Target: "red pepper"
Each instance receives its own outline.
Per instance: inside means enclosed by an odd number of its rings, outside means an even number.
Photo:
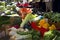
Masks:
[[[48,31],[48,30],[42,27],[40,28],[40,32],[43,38],[44,33]]]
[[[39,29],[36,24],[35,22],[31,22],[31,27],[35,30],[39,31]]]
[[[42,27],[40,28],[37,26],[35,22],[31,22],[31,25],[33,29],[39,31],[41,34],[43,36],[45,32],[49,31],[48,30]]]

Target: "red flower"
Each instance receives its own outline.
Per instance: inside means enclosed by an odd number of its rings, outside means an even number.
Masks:
[[[39,31],[40,28],[38,28],[35,22],[31,22],[31,27],[35,30]]]

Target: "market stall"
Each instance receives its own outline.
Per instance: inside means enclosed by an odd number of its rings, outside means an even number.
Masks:
[[[1,34],[0,35],[1,37],[0,38],[5,37],[7,35],[11,36],[9,37],[9,40],[60,40],[60,27],[59,26],[60,26],[60,14],[59,13],[54,13],[54,12],[43,12],[43,13],[37,10],[37,8],[34,10],[34,8],[29,8],[31,5],[28,4],[28,3],[27,4],[21,4],[19,2],[12,2],[6,5],[5,5],[5,2],[2,2],[2,1],[0,2],[0,11],[1,13],[0,13],[0,30],[1,32],[0,32]],[[5,31],[3,32],[3,31]],[[3,34],[5,34],[3,35]],[[2,6],[2,7],[1,6]],[[37,10],[37,11],[36,10]],[[1,36],[2,35],[2,36]],[[6,39],[7,39],[7,38]]]

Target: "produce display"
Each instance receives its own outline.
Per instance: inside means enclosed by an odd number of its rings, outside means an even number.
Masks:
[[[12,2],[6,5],[5,5],[5,2],[0,2],[0,11],[1,11],[1,14],[0,14],[0,28],[2,28],[2,25],[7,24],[7,25],[10,24],[8,31],[9,31],[9,36],[12,36],[13,38],[15,37],[15,39],[18,39],[18,40],[21,39],[21,40],[60,40],[60,27],[59,26],[60,26],[60,13],[57,13],[57,12],[55,13],[54,12],[48,12],[43,14],[43,15],[39,15],[33,12],[33,9],[32,8],[25,8],[26,6],[28,6],[28,3],[24,4],[23,5],[18,2],[16,4],[15,2]],[[22,20],[21,16],[23,16],[25,18]],[[22,8],[20,8],[21,6],[25,6],[25,7]],[[24,14],[24,15],[19,14],[20,13]],[[18,14],[14,16],[14,14]],[[11,15],[11,16],[8,16],[8,15]],[[17,15],[19,15],[17,16]],[[13,37],[13,36],[15,36]],[[27,36],[26,36],[27,35]]]

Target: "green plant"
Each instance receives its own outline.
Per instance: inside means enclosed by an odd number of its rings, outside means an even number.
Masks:
[[[45,12],[44,17],[49,19],[50,21],[55,23],[56,21],[57,23],[60,22],[60,13],[54,13],[48,12],[50,13],[46,13]]]
[[[44,16],[46,18],[51,19],[51,18],[53,15],[53,13],[51,12],[47,12],[49,13],[44,13],[43,17]]]
[[[30,32],[32,36],[32,39],[35,40],[40,40],[41,35],[40,32],[33,29],[30,31]]]
[[[52,16],[51,20],[55,22],[60,22],[60,14],[59,13],[55,13],[54,16]]]

